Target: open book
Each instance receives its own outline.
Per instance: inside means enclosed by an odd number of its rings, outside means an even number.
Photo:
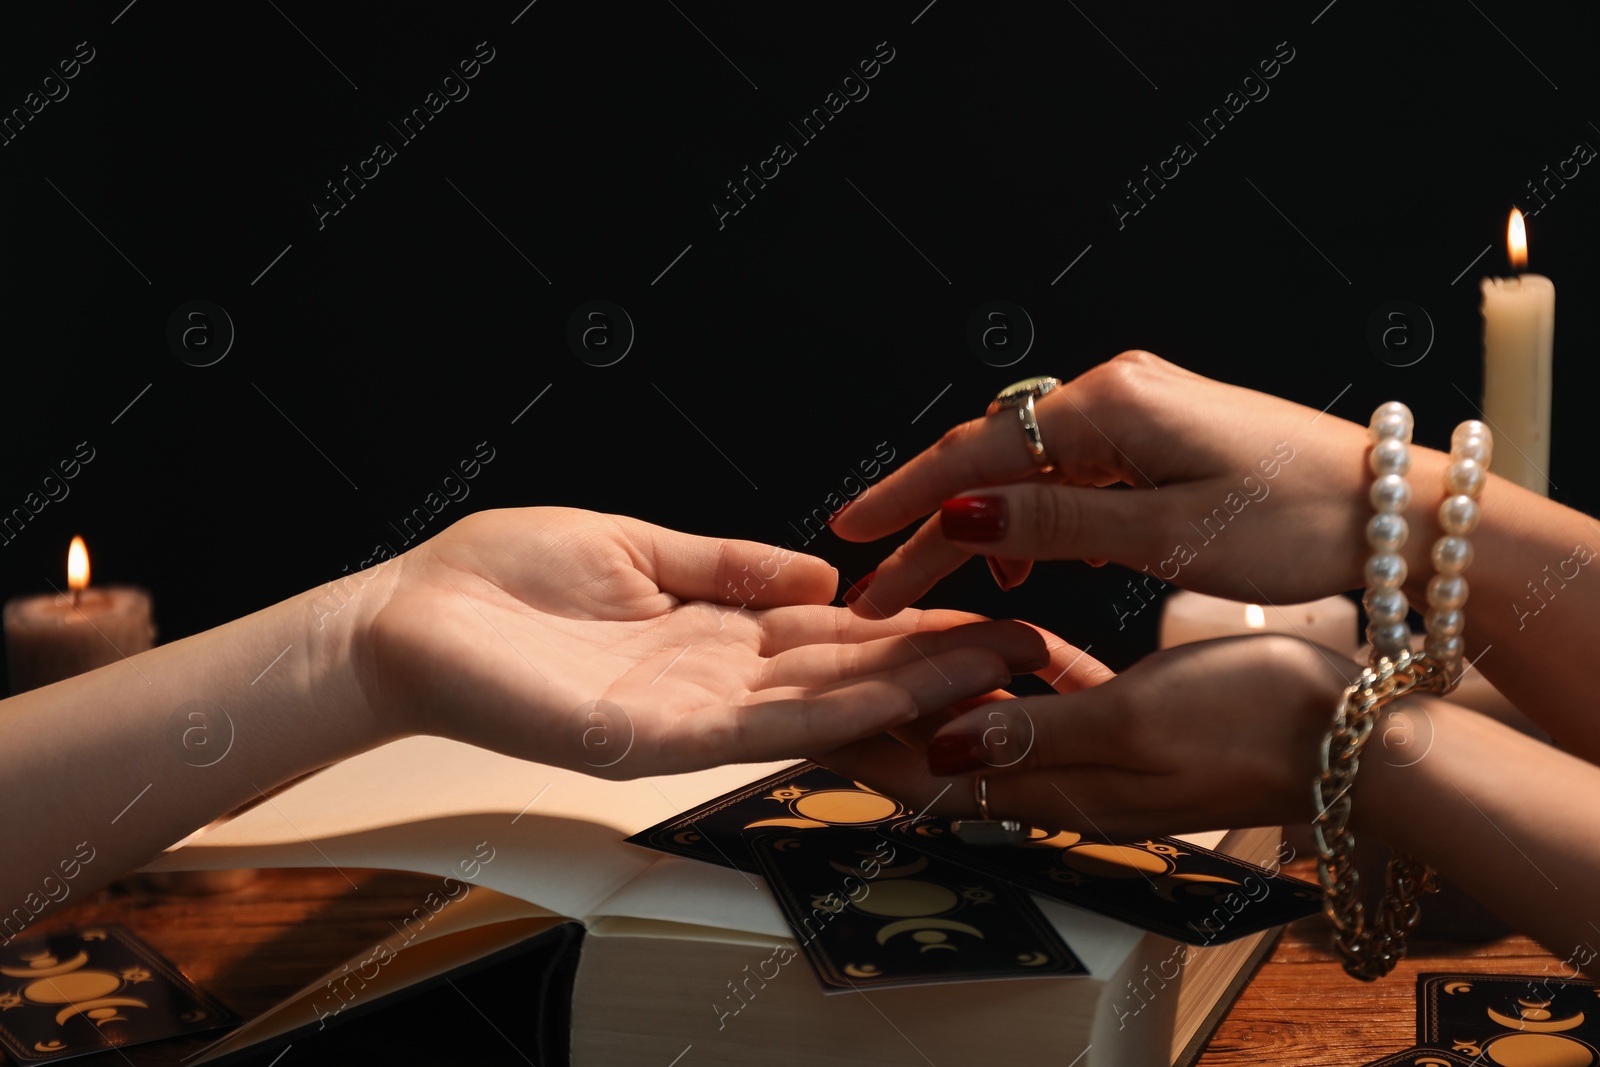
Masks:
[[[939,1062],[1049,1061],[1076,1066],[1191,1062],[1274,938],[1271,930],[1206,947],[1185,945],[1053,900],[1036,898],[1046,917],[1087,968],[1089,975],[963,983],[827,996],[797,958],[792,933],[760,877],[626,845],[623,838],[782,768],[785,764],[737,765],[681,775],[614,783],[445,740],[418,736],[373,750],[307,778],[226,823],[196,834],[149,865],[148,870],[323,866],[401,869],[439,876],[440,881],[387,940],[226,1037],[190,1063],[199,1064],[314,1023],[506,948],[566,920],[587,929],[573,992],[571,1050],[574,1065],[667,1064],[692,1044],[696,1064],[924,1064],[923,1050],[937,1050]],[[1253,863],[1270,864],[1279,851],[1278,831],[1259,829],[1185,838]]]

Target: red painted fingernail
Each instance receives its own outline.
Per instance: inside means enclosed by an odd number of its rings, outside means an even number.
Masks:
[[[846,591],[843,596],[844,603],[848,606],[852,605],[865,593],[876,574],[875,569],[853,584]]]
[[[1014,573],[1009,561],[1001,557],[985,556],[992,576],[1002,591],[1008,591],[1020,585],[1027,576],[1026,561],[1018,561],[1017,565],[1019,569]]]
[[[929,743],[927,751],[929,769],[932,774],[943,776],[964,774],[985,767],[987,754],[981,734],[957,733],[936,735]]]
[[[986,542],[1000,540],[1007,530],[1007,515],[1005,498],[996,496],[972,496],[955,498],[944,502],[941,508],[941,528],[944,535],[951,540],[970,542]]]

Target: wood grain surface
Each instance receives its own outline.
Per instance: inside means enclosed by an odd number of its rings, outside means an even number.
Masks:
[[[393,933],[392,922],[409,913],[438,880],[427,876],[368,870],[291,869],[262,871],[239,889],[208,895],[186,895],[156,889],[134,876],[75,902],[31,928],[30,932],[94,923],[119,922],[149,942],[202,987],[248,1018]],[[1511,936],[1481,944],[1419,940],[1394,974],[1373,984],[1347,978],[1328,944],[1328,925],[1319,916],[1292,925],[1217,1030],[1198,1067],[1319,1067],[1357,1065],[1415,1044],[1415,975],[1429,970],[1562,975],[1560,961],[1526,938]],[[1298,862],[1285,873],[1314,877],[1314,869]],[[293,1053],[298,1061],[313,1051],[313,1042]]]

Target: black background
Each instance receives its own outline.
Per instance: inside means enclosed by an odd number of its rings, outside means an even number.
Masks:
[[[211,5],[113,1],[10,13],[0,51],[0,113],[8,113],[84,40],[96,56],[0,153],[0,249],[6,346],[0,514],[9,513],[83,440],[96,458],[0,551],[0,595],[61,586],[68,539],[87,536],[98,582],[147,585],[165,641],[196,632],[358,567],[482,440],[496,456],[428,532],[476,508],[552,503],[626,513],[689,531],[802,545],[796,527],[886,442],[900,464],[1017,377],[1075,374],[1131,346],[1358,421],[1389,397],[1412,405],[1420,443],[1442,445],[1482,388],[1478,277],[1505,272],[1505,212],[1581,141],[1599,145],[1591,24],[1580,8],[1489,0],[1398,5],[1356,0],[1234,5],[887,3],[864,5],[605,4],[515,0],[450,9],[284,0]],[[1600,331],[1584,294],[1600,285],[1588,249],[1600,217],[1600,179],[1586,167],[1529,224],[1533,267],[1560,288],[1552,496],[1590,512],[1599,490],[1579,441],[1590,398],[1577,376]],[[1154,610],[1117,625],[1127,571],[1047,563],[1024,589],[1002,596],[977,562],[927,601],[1041,621],[1120,668],[1154,645]],[[638,331],[628,356],[608,368],[582,362],[565,341],[569,315],[592,298],[622,305]],[[225,307],[238,333],[226,358],[209,368],[186,365],[165,340],[173,310],[197,298]],[[968,315],[991,298],[1024,306],[1038,335],[1025,360],[995,368],[967,347]],[[1424,345],[1385,354],[1367,344],[1368,320],[1394,299],[1422,306],[1437,333],[1425,359],[1402,368]],[[411,144],[389,129],[485,40],[495,57]],[[895,57],[809,145],[789,130],[885,40]],[[1294,57],[1210,144],[1189,129],[1281,45]],[[1182,139],[1198,156],[1120,228],[1110,202]],[[798,157],[720,228],[711,202],[784,139]],[[383,139],[397,158],[320,228],[311,203]],[[886,552],[823,535],[808,546],[856,578]]]

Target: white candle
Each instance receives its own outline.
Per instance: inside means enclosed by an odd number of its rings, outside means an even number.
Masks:
[[[68,581],[72,593],[13,598],[5,604],[3,617],[12,693],[18,693],[86,672],[151,648],[155,636],[150,597],[144,590],[128,587],[89,587],[88,555],[81,538],[74,538],[69,556]]]
[[[1496,473],[1542,495],[1547,495],[1551,421],[1553,332],[1555,292],[1550,278],[1520,272],[1527,262],[1527,244],[1522,214],[1513,208],[1508,229],[1508,243],[1512,265],[1519,273],[1513,278],[1485,278],[1481,281],[1484,330],[1484,417],[1497,437],[1493,468]]]
[[[1161,648],[1215,638],[1257,633],[1284,633],[1302,637],[1346,656],[1354,656],[1358,638],[1356,605],[1348,598],[1337,596],[1306,603],[1271,606],[1245,603],[1179,590],[1168,596],[1163,605],[1159,642]]]

